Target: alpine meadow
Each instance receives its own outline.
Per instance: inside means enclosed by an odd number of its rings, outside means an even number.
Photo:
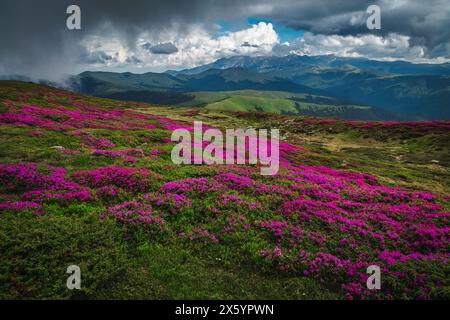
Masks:
[[[97,300],[193,300],[172,305],[171,315],[211,317],[220,310],[200,301],[240,300],[229,311],[240,316],[278,312],[278,306],[263,302],[270,300],[450,300],[450,103],[450,7],[446,1],[288,1],[160,1],[111,2],[81,0],[76,3],[19,0],[0,4],[0,276],[0,300],[92,299]]]

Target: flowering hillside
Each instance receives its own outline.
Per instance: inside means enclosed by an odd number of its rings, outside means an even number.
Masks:
[[[0,82],[0,252],[0,298],[78,297],[101,298],[182,298],[411,299],[449,298],[449,166],[450,122],[399,123],[359,122],[234,113],[206,114],[197,110],[156,107],[144,104],[121,102],[78,95],[48,87],[16,82]],[[276,176],[262,176],[257,165],[174,165],[170,159],[172,130],[182,127],[190,129],[197,118],[219,129],[231,126],[278,127],[286,137],[280,146],[281,168]],[[83,289],[78,292],[65,290],[65,270],[69,264],[78,264],[86,274]],[[371,265],[381,266],[382,290],[368,290],[366,268]]]

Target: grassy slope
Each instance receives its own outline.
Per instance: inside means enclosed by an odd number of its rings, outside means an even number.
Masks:
[[[449,132],[429,132],[420,135],[406,131],[393,133],[384,129],[374,130],[354,129],[342,123],[302,125],[306,119],[301,117],[276,116],[258,113],[234,113],[209,110],[170,108],[77,96],[83,102],[97,106],[121,108],[136,108],[149,113],[162,115],[183,121],[201,120],[208,124],[223,127],[231,127],[251,125],[258,127],[279,127],[290,142],[321,152],[317,154],[298,155],[298,160],[306,164],[321,165],[376,175],[389,184],[416,189],[428,190],[441,194],[450,194],[450,160],[448,152]],[[251,299],[272,298],[313,299],[338,297],[332,288],[325,288],[311,279],[289,275],[275,276],[261,271],[253,265],[245,253],[238,250],[219,251],[207,250],[201,246],[184,246],[175,239],[165,240],[141,240],[124,244],[117,242],[123,249],[123,254],[127,263],[119,280],[88,296],[92,298],[245,298]],[[71,172],[103,166],[118,164],[117,160],[95,158],[87,153],[62,155],[50,146],[61,145],[69,149],[80,148],[79,139],[71,138],[61,132],[45,131],[43,137],[29,137],[34,128],[3,125],[0,129],[0,151],[1,163],[12,164],[22,161],[43,162],[57,166],[63,166]],[[110,131],[92,128],[91,132],[109,138],[119,148],[140,147],[147,150],[168,133],[159,130],[143,131]],[[195,170],[188,168],[176,169],[167,156],[160,161],[139,158],[137,166],[150,168],[156,172],[163,174],[166,181],[212,175],[214,170],[203,166]],[[29,103],[44,106],[48,103],[48,96],[38,87],[30,84],[6,82],[0,86],[0,99],[15,100],[24,95]],[[74,206],[64,207],[56,204],[48,209],[56,217],[48,222],[52,224],[67,223],[67,219],[88,221],[95,226],[98,222],[91,216],[98,208],[86,206]],[[28,297],[26,293],[1,292],[1,297]],[[1,222],[0,238],[9,236],[6,222]],[[66,97],[62,95],[56,97],[58,104],[71,107]],[[0,103],[0,112],[6,109],[5,105]],[[19,222],[19,227],[27,225],[27,221]]]
[[[349,118],[357,119],[361,118],[370,119],[383,119],[387,116],[376,112],[373,108],[366,106],[351,105],[343,104],[337,105],[333,104],[319,103],[308,101],[307,95],[276,91],[265,91],[243,90],[241,91],[217,92],[198,92],[194,93],[195,99],[191,101],[179,104],[179,106],[189,107],[200,106],[204,107],[209,110],[260,112],[268,112],[277,114],[303,115],[333,117],[346,119]]]
[[[167,108],[150,107],[146,108],[147,112],[167,116],[184,121],[200,120],[213,126],[226,127],[252,126],[257,127],[273,127],[280,128],[290,142],[318,152],[301,158],[302,163],[310,165],[322,165],[337,169],[353,170],[357,172],[373,174],[390,185],[397,186],[402,186],[418,190],[423,189],[442,194],[450,194],[450,152],[448,148],[450,141],[450,134],[446,131],[415,132],[407,128],[394,131],[388,128],[361,128],[350,125],[344,121],[337,121],[333,123],[320,123],[304,125],[310,118],[298,116],[273,115],[265,113],[230,112],[213,110],[195,109],[187,110],[173,107]]]
[[[4,291],[0,285],[0,299],[46,297],[67,298],[67,290],[60,293],[52,288],[45,290],[39,287],[41,282],[57,281],[65,284],[67,276],[65,270],[51,271],[71,263],[59,262],[56,266],[50,263],[56,258],[49,253],[48,257],[41,251],[48,246],[47,242],[40,243],[35,239],[43,232],[59,243],[68,242],[67,246],[80,249],[82,258],[89,260],[93,253],[81,245],[85,242],[101,247],[106,240],[123,249],[113,255],[122,258],[123,268],[119,277],[113,282],[101,285],[93,292],[77,294],[83,298],[188,299],[334,299],[338,296],[313,280],[290,275],[278,276],[262,272],[254,267],[249,259],[242,252],[230,250],[226,252],[205,250],[202,245],[186,247],[176,239],[162,240],[157,239],[132,241],[124,244],[112,226],[106,232],[114,238],[101,239],[92,234],[92,229],[86,228],[86,224],[100,230],[104,228],[98,221],[99,208],[94,205],[64,205],[55,204],[46,206],[47,214],[42,223],[36,224],[33,217],[22,217],[15,219],[0,219],[0,250],[8,251],[10,255],[2,254],[0,258],[0,283],[9,283],[9,269],[21,264],[13,257],[24,248],[19,247],[11,250],[23,240],[26,244],[26,252],[41,252],[33,259],[36,269],[29,268],[29,257],[22,261],[26,270],[21,272],[32,273],[33,286],[28,278],[22,279],[18,277],[17,282],[26,281],[29,287],[16,291]],[[87,152],[70,155],[63,155],[51,146],[61,146],[73,150],[82,148],[78,139],[59,132],[45,130],[40,137],[29,136],[37,128],[31,127],[18,127],[11,125],[0,125],[0,164],[14,164],[22,162],[37,162],[64,167],[70,173],[80,170],[87,170],[105,166],[116,165],[122,166],[122,161],[92,156]],[[0,112],[6,111],[4,100],[14,101],[24,98],[31,105],[48,106],[49,92],[62,92],[61,90],[25,83],[0,81]],[[168,138],[167,131],[140,131],[89,129],[91,133],[105,137],[114,142],[119,150],[137,146],[148,152],[164,137]],[[163,146],[158,148],[167,152],[160,161],[140,158],[136,166],[149,168],[154,171],[163,174],[166,181],[206,176],[216,173],[212,168],[201,167],[194,170],[189,166],[180,169],[171,163],[169,150]],[[78,101],[102,108],[152,108],[149,104],[130,103],[85,96],[74,95]],[[72,104],[64,94],[55,98],[57,104],[70,108]],[[116,262],[113,269],[107,269],[110,256],[106,253],[105,272],[114,273],[117,267]],[[81,234],[73,234],[63,226],[76,225]],[[52,231],[64,228],[68,238]],[[67,255],[63,246],[57,256],[61,254]],[[156,107],[155,111],[161,111],[166,109]],[[44,279],[35,276],[41,273]],[[50,272],[47,276],[42,270]]]

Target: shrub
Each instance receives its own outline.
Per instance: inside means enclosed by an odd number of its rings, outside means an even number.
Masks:
[[[73,179],[83,185],[86,185],[93,188],[98,188],[106,186],[115,186],[131,192],[148,192],[154,187],[160,177],[155,173],[144,168],[139,169],[135,168],[128,168],[111,166],[88,171],[82,171],[76,172],[72,175]]]

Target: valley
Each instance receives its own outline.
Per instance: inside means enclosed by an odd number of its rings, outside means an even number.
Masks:
[[[235,57],[220,59],[213,63],[187,70],[137,74],[130,73],[98,72],[84,72],[70,78],[68,87],[78,92],[120,100],[131,100],[166,105],[191,106],[208,104],[207,108],[246,111],[261,111],[354,120],[369,120],[414,121],[450,119],[450,108],[448,104],[450,91],[449,65],[414,64],[400,61],[388,62],[330,56],[318,56],[314,57],[292,55],[283,57]]]

